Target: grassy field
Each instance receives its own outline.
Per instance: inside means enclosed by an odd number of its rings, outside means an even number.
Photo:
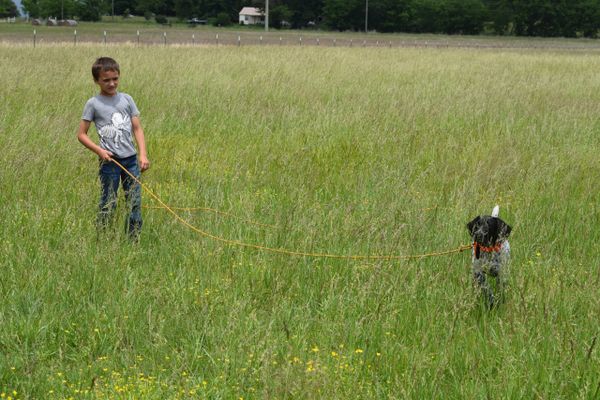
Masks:
[[[600,107],[600,58],[581,52],[450,49],[407,49],[287,47],[220,47],[48,46],[37,47],[4,44],[0,46],[0,242],[0,399],[251,399],[376,398],[597,399],[600,395],[599,313],[600,257],[595,247],[600,238],[598,206]],[[192,224],[220,237],[277,248],[346,255],[365,254],[412,255],[450,249],[469,243],[465,222],[500,203],[502,217],[513,226],[510,284],[506,303],[489,313],[472,287],[469,252],[418,260],[362,261],[287,256],[232,246],[203,237],[176,222],[165,210],[144,209],[145,225],[139,246],[127,242],[120,222],[104,240],[97,240],[94,221],[99,194],[96,157],[77,142],[75,133],[85,101],[96,92],[90,73],[91,62],[100,55],[111,55],[121,62],[121,90],[132,95],[141,110],[152,166],[142,179],[162,200],[176,207],[211,207],[236,216],[181,210],[180,215]],[[145,194],[144,205],[157,205]]]

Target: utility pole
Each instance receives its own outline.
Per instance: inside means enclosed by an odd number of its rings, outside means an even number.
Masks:
[[[269,30],[269,0],[266,0],[265,15],[265,31],[268,32]]]
[[[64,20],[64,0],[61,0],[61,20]]]
[[[366,0],[365,13],[365,33],[368,33],[368,0]]]

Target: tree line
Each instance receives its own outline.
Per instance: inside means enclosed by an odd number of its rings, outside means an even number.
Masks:
[[[11,0],[0,0],[0,18],[14,17],[18,16],[18,11],[15,3]]]
[[[597,37],[600,29],[600,0],[269,0],[269,20],[272,27],[302,29],[310,27],[343,31],[363,31],[366,27],[369,31],[388,32],[468,34],[492,33],[502,35],[565,37]],[[217,25],[237,24],[239,11],[246,5],[265,9],[265,0],[23,0],[23,6],[31,17],[45,17],[54,16],[95,21],[107,14],[122,15],[132,14],[143,15],[150,19],[157,16],[178,18],[183,21],[193,17],[208,20]],[[12,0],[0,0],[0,12],[4,5]]]

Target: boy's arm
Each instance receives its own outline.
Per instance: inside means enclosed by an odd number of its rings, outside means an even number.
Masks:
[[[131,119],[134,135],[138,146],[140,158],[140,168],[142,172],[146,170],[150,167],[150,163],[148,159],[147,154],[144,133],[140,120],[139,116],[133,116]]]
[[[101,160],[106,161],[110,161],[113,154],[109,151],[103,149],[91,140],[88,135],[88,132],[91,122],[86,120],[81,120],[78,131],[77,136],[78,140],[87,148],[95,153],[99,156]]]

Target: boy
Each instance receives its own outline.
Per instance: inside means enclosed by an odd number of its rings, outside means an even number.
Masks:
[[[139,117],[139,111],[130,95],[117,92],[120,70],[118,63],[113,59],[106,56],[96,59],[92,67],[92,75],[100,90],[99,94],[89,99],[85,105],[77,136],[81,143],[100,157],[100,167],[99,174],[101,185],[101,193],[98,217],[98,228],[104,228],[112,217],[117,201],[117,193],[120,181],[122,183],[129,214],[126,229],[131,240],[137,241],[142,225],[141,206],[141,187],[112,160],[116,160],[138,179],[141,171],[147,170],[151,166],[147,157],[144,134]],[[93,120],[100,140],[99,145],[93,142],[87,134]],[[134,136],[139,150],[139,165],[133,140]]]

